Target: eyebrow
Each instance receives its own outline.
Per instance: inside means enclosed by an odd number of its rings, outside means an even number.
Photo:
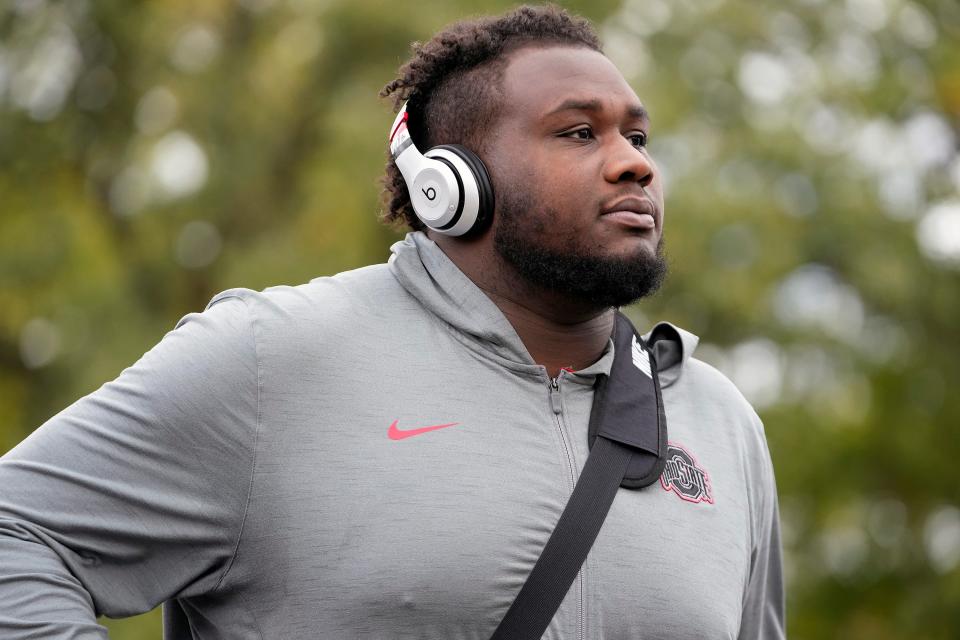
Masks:
[[[553,115],[565,111],[576,111],[599,112],[604,110],[603,106],[600,100],[596,99],[582,100],[584,99],[568,99],[563,102],[556,108],[549,112],[547,115]],[[642,105],[630,105],[627,110],[627,115],[635,119],[639,119],[645,121],[649,121],[649,113]]]

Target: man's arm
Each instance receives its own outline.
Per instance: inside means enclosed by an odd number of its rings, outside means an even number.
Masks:
[[[751,569],[745,597],[738,640],[781,640],[786,637],[785,622],[785,598],[778,502],[773,470],[762,430],[757,417],[759,429],[759,447],[762,452],[760,463],[757,511],[756,518],[758,524],[754,547],[751,556]]]
[[[57,414],[0,460],[0,636],[6,640],[26,638],[106,638],[106,629],[96,624],[96,616],[124,617],[148,611],[167,599],[201,594],[215,589],[228,570],[237,545],[251,481],[254,445],[258,426],[259,374],[254,323],[245,301],[229,293],[215,298],[204,313],[187,315],[163,340],[114,380]]]

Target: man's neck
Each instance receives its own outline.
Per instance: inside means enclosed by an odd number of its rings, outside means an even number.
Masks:
[[[534,362],[545,367],[551,377],[556,377],[563,368],[576,370],[584,368],[597,361],[605,350],[613,329],[614,309],[589,307],[556,292],[547,291],[531,286],[497,255],[492,249],[485,251],[479,245],[463,251],[464,245],[432,236],[446,254],[498,307],[514,328]]]

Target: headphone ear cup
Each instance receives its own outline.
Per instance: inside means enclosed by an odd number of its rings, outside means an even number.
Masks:
[[[487,227],[492,219],[494,206],[494,190],[487,170],[481,159],[473,152],[464,146],[456,144],[447,144],[434,147],[429,151],[444,149],[456,155],[470,170],[471,176],[462,175],[463,191],[465,193],[474,188],[478,196],[478,208],[476,220],[469,230],[463,235],[477,233]]]

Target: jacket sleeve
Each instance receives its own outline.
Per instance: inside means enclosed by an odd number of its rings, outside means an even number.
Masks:
[[[245,299],[227,292],[213,299],[205,312],[189,314],[153,348],[117,378],[58,413],[0,460],[0,637],[9,640],[32,638],[71,639],[107,638],[105,629],[96,623],[96,616],[123,617],[146,612],[169,598],[194,596],[214,590],[228,571],[238,542],[252,477],[253,455],[258,422],[259,376],[254,324]]]
[[[751,558],[751,568],[745,595],[738,640],[782,640],[786,637],[785,624],[785,598],[778,502],[773,470],[762,429],[757,417],[760,432],[758,447],[758,498],[755,508],[754,519],[756,530]]]

